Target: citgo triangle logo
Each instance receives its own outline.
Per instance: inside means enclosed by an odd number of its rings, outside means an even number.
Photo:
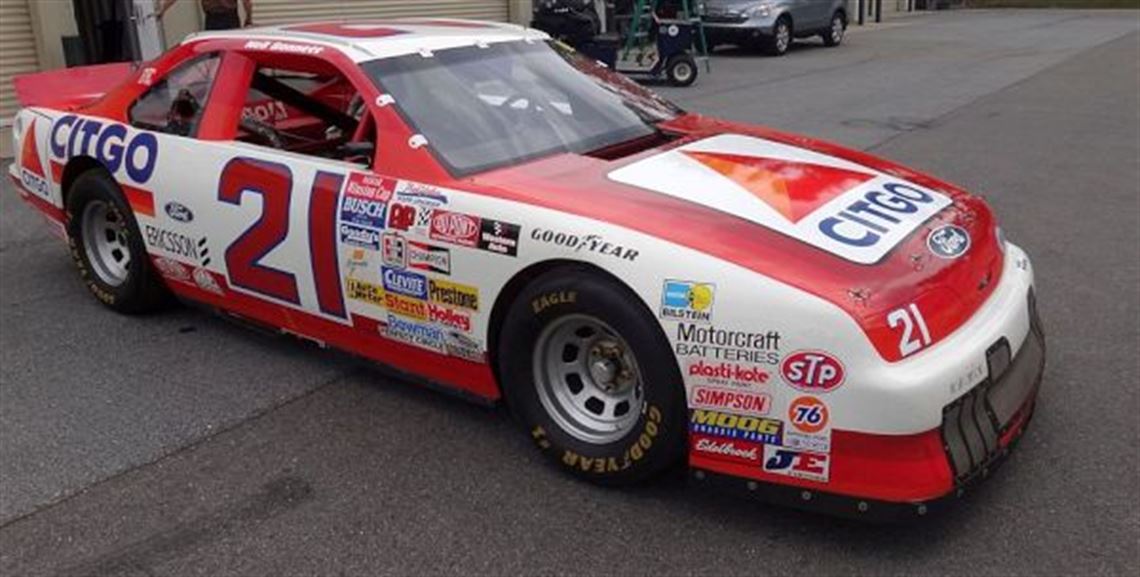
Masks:
[[[607,175],[613,181],[650,190],[713,209],[733,218],[747,220],[855,263],[874,264],[952,201],[947,195],[850,161],[813,150],[735,133],[704,138],[618,168]]]
[[[25,136],[23,144],[20,165],[22,169],[29,171],[35,175],[42,178],[46,178],[42,163],[36,147],[35,123],[32,123]]]
[[[730,179],[766,203],[794,224],[837,196],[872,179],[875,175],[815,164],[733,154],[695,151],[682,151],[688,156]]]

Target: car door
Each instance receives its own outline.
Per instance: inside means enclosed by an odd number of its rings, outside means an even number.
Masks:
[[[793,20],[794,29],[798,33],[816,29],[822,25],[822,13],[821,3],[830,0],[790,0],[789,7]]]
[[[314,57],[278,59],[276,54],[228,51],[221,60],[206,99],[194,95],[180,78],[160,96],[143,95],[131,110],[131,124],[156,132],[159,158],[154,181],[154,217],[140,220],[149,248],[175,290],[261,320],[268,318],[285,329],[306,335],[312,317],[350,326],[345,290],[353,289],[380,306],[379,291],[361,287],[347,287],[339,253],[342,243],[380,249],[388,185],[361,163],[333,157],[357,132],[325,121],[330,118],[363,122],[368,110],[360,105],[361,116],[353,118],[345,111],[356,88],[331,62]],[[286,81],[269,78],[263,70],[288,70],[291,66],[300,72]],[[180,275],[177,264],[190,270]]]

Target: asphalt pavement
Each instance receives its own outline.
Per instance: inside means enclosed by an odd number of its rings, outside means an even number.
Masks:
[[[1135,574],[1140,565],[1140,366],[1140,11],[952,11],[925,15],[853,32],[837,50],[812,42],[779,59],[723,50],[693,89],[659,89],[688,109],[836,140],[924,170],[984,194],[996,208],[1007,236],[1033,256],[1049,349],[1045,382],[1033,425],[1006,466],[949,512],[910,526],[868,526],[719,495],[688,484],[681,472],[646,487],[610,491],[572,480],[542,461],[525,437],[502,413],[412,385],[353,359],[291,340],[259,334],[188,308],[146,318],[125,318],[105,311],[83,289],[63,247],[4,182],[0,196],[0,575],[577,574]]]

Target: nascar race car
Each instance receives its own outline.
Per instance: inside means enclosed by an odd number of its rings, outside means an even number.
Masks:
[[[686,460],[693,479],[734,487],[766,498],[846,515],[922,515],[990,472],[1022,433],[1032,414],[1044,364],[1044,339],[1036,312],[1031,264],[1023,250],[1005,240],[987,204],[952,185],[859,152],[761,127],[731,123],[684,111],[536,31],[509,25],[453,20],[396,20],[373,22],[323,22],[195,35],[153,62],[41,73],[15,80],[25,108],[14,118],[15,160],[9,171],[20,193],[65,240],[90,293],[114,311],[133,314],[158,310],[175,297],[368,358],[485,402],[504,402],[542,452],[565,471],[608,486],[640,482]]]

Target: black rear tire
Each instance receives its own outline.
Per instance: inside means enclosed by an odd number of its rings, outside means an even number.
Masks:
[[[102,170],[90,170],[78,176],[69,189],[66,201],[67,224],[70,252],[84,282],[93,295],[106,306],[118,312],[128,314],[141,314],[163,309],[170,301],[169,294],[151,263],[137,222],[117,183]],[[101,232],[117,236],[125,246],[129,263],[120,282],[109,282],[106,273],[98,272],[87,245],[90,235],[84,234],[85,212],[92,203],[98,203],[106,211],[109,230]]]
[[[586,267],[563,267],[544,274],[529,284],[510,307],[499,340],[497,364],[508,406],[516,420],[525,428],[542,453],[566,471],[600,485],[625,485],[642,482],[658,475],[683,459],[686,447],[686,399],[681,375],[660,325],[635,295],[622,285]],[[591,353],[579,352],[575,344],[568,345],[553,357],[543,354],[547,335],[570,319],[598,319],[614,331],[632,356],[640,389],[638,401],[627,406],[626,425],[609,433],[613,438],[595,441],[584,440],[580,429],[568,424],[565,416],[555,417],[550,394],[541,392],[544,369],[552,362],[568,363],[566,349],[574,348],[573,354],[591,355],[596,348],[589,340],[573,341]],[[589,396],[594,389],[579,389],[578,397]]]

